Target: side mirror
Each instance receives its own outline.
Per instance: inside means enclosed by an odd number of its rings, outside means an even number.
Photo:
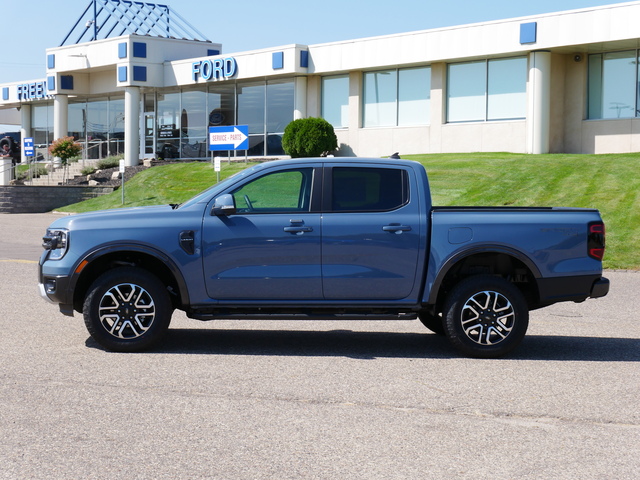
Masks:
[[[219,216],[225,216],[232,215],[236,213],[236,208],[235,201],[234,197],[230,194],[224,194],[214,199],[214,204],[212,210],[212,215]]]

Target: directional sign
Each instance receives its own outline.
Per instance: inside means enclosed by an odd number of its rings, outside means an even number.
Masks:
[[[237,126],[227,126],[209,127],[209,151],[232,150],[247,150],[249,145],[248,138],[248,125],[241,125]]]
[[[34,139],[31,137],[27,137],[29,138],[24,138],[23,145],[24,151],[24,155],[27,156],[34,156],[35,154],[34,143]]]

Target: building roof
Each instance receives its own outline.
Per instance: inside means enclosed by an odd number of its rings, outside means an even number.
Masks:
[[[92,0],[59,46],[64,46],[117,37],[124,35],[147,35],[151,36],[209,42],[207,38],[169,6],[145,2],[121,0]]]

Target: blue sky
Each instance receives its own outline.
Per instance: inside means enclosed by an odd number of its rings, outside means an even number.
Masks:
[[[618,3],[623,2],[600,0],[448,0],[444,1],[426,0],[324,0],[316,2],[306,2],[298,0],[238,0],[228,1],[202,0],[163,0],[156,3],[167,4],[210,40],[222,44],[224,54],[295,43],[313,44],[481,22]],[[91,0],[22,0],[26,7],[9,7],[1,9],[9,16],[4,16],[0,33],[2,52],[0,59],[0,83],[45,78],[45,50],[59,45]],[[0,0],[1,5],[9,0]]]

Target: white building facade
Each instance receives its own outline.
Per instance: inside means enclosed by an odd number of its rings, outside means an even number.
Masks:
[[[0,85],[0,113],[19,110],[21,137],[33,137],[36,145],[45,146],[61,136],[71,135],[87,145],[88,156],[97,157],[123,153],[129,166],[146,157],[201,159],[209,158],[208,131],[211,126],[248,125],[249,145],[247,152],[213,152],[217,155],[283,156],[281,141],[285,126],[296,118],[323,117],[334,126],[340,146],[337,156],[385,156],[391,154],[506,151],[521,153],[620,153],[640,151],[640,1],[477,24],[307,46],[297,44],[245,52],[222,53],[222,45],[210,42],[131,34],[48,49],[46,53],[46,78]]]

